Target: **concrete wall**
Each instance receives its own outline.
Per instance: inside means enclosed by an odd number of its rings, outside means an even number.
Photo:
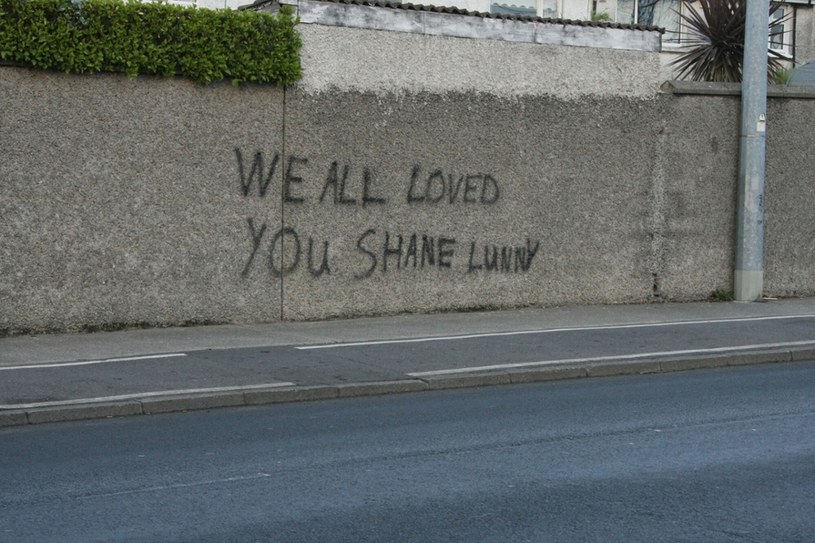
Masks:
[[[183,80],[63,75],[9,67],[0,68],[0,134],[0,264],[0,329],[3,333],[194,322],[245,322],[403,312],[584,303],[617,303],[704,299],[716,288],[731,288],[738,146],[738,97],[660,93],[658,53],[496,42],[359,29],[303,25],[304,81],[294,88],[199,86]],[[771,98],[768,138],[766,291],[770,294],[815,294],[814,159],[805,146],[815,119],[815,99]]]
[[[653,98],[660,87],[660,61],[658,53],[643,51],[622,51],[610,49],[507,42],[352,28],[340,28],[313,24],[299,27],[303,40],[303,79],[296,89],[308,93],[333,93],[334,89],[373,93],[384,96],[421,93],[444,94],[451,92],[484,93],[510,99],[526,96],[552,96],[571,101],[587,96]]]
[[[812,294],[815,290],[815,159],[812,152],[812,128],[815,124],[815,99],[803,100],[776,98],[769,101],[768,116],[766,190],[765,285],[765,290],[774,295],[785,295]]]
[[[651,295],[649,277],[643,265],[647,248],[643,220],[648,213],[649,171],[634,171],[631,166],[642,156],[653,155],[650,128],[636,123],[639,104],[633,100],[618,100],[612,105],[599,99],[576,102],[535,98],[507,100],[488,95],[411,95],[388,101],[372,93],[336,92],[322,95],[294,94],[287,98],[287,147],[310,150],[299,187],[304,203],[287,207],[286,222],[300,232],[331,243],[331,274],[317,277],[304,273],[293,274],[285,285],[284,310],[285,318],[319,318],[333,315],[570,303],[644,301]],[[320,202],[332,163],[349,167],[348,197],[357,203],[335,204],[333,186]],[[361,206],[366,168],[370,175],[370,193],[384,201]],[[630,122],[612,121],[618,114]]]
[[[275,319],[280,317],[280,288],[270,280],[266,288],[247,289],[241,278],[246,238],[244,216],[280,215],[279,206],[242,197],[235,189],[235,146],[251,148],[260,142],[269,148],[282,148],[282,90],[263,87],[198,86],[184,81],[102,75],[81,77],[8,67],[0,68],[0,135],[0,323],[0,330],[44,330],[142,323],[156,324],[169,323]],[[269,193],[279,194],[279,183],[273,183]]]
[[[473,16],[447,13],[445,9],[417,9],[412,5],[384,7],[370,5],[353,0],[346,3],[335,0],[282,0],[252,6],[254,10],[276,12],[281,4],[291,5],[302,24],[313,24],[426,35],[566,46],[645,51],[659,51],[661,35],[660,31],[639,29],[635,31],[624,25],[596,24],[577,21],[546,22],[527,17],[520,20],[486,14]]]

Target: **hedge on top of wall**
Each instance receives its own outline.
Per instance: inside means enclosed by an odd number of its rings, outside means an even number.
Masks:
[[[181,75],[202,83],[228,79],[235,84],[250,82],[289,85],[301,78],[300,55],[301,39],[295,28],[296,21],[290,8],[285,5],[277,15],[247,11],[197,9],[162,3],[142,3],[135,0],[0,0],[0,60],[45,69],[59,70],[72,73],[117,72],[133,77],[138,74]]]

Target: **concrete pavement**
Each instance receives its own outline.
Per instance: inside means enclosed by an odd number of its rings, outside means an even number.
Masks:
[[[598,376],[669,371],[815,359],[815,298],[794,298],[751,303],[700,303],[569,307],[490,312],[398,316],[324,321],[133,330],[91,333],[0,338],[0,426],[354,396]]]

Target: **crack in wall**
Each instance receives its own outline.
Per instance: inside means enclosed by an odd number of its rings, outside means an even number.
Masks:
[[[283,89],[281,129],[281,156],[286,163],[286,154],[287,102],[288,86],[284,86]],[[284,296],[285,291],[284,287],[285,277],[280,277],[280,321],[284,320],[285,311]],[[279,205],[280,205],[280,231],[282,232],[285,226],[285,214],[284,195],[281,189]],[[280,264],[279,269],[283,270],[283,262],[285,254],[285,239],[283,239],[283,249],[280,254]],[[286,170],[285,166],[280,169],[281,182],[280,186],[283,187],[285,183]]]
[[[662,299],[663,295],[661,281],[661,276],[665,263],[665,250],[667,223],[666,211],[667,207],[665,188],[665,154],[668,143],[668,130],[663,122],[657,133],[655,148],[654,166],[652,178],[651,199],[651,214],[648,220],[647,229],[649,233],[649,246],[648,269],[652,277],[651,296],[654,300]]]

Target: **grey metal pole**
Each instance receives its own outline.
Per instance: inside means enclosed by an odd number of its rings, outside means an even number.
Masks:
[[[769,0],[745,0],[747,5],[742,90],[742,113],[740,147],[739,190],[735,272],[734,277],[734,296],[737,301],[754,301],[761,298],[763,290],[765,144],[767,91],[767,55]]]

